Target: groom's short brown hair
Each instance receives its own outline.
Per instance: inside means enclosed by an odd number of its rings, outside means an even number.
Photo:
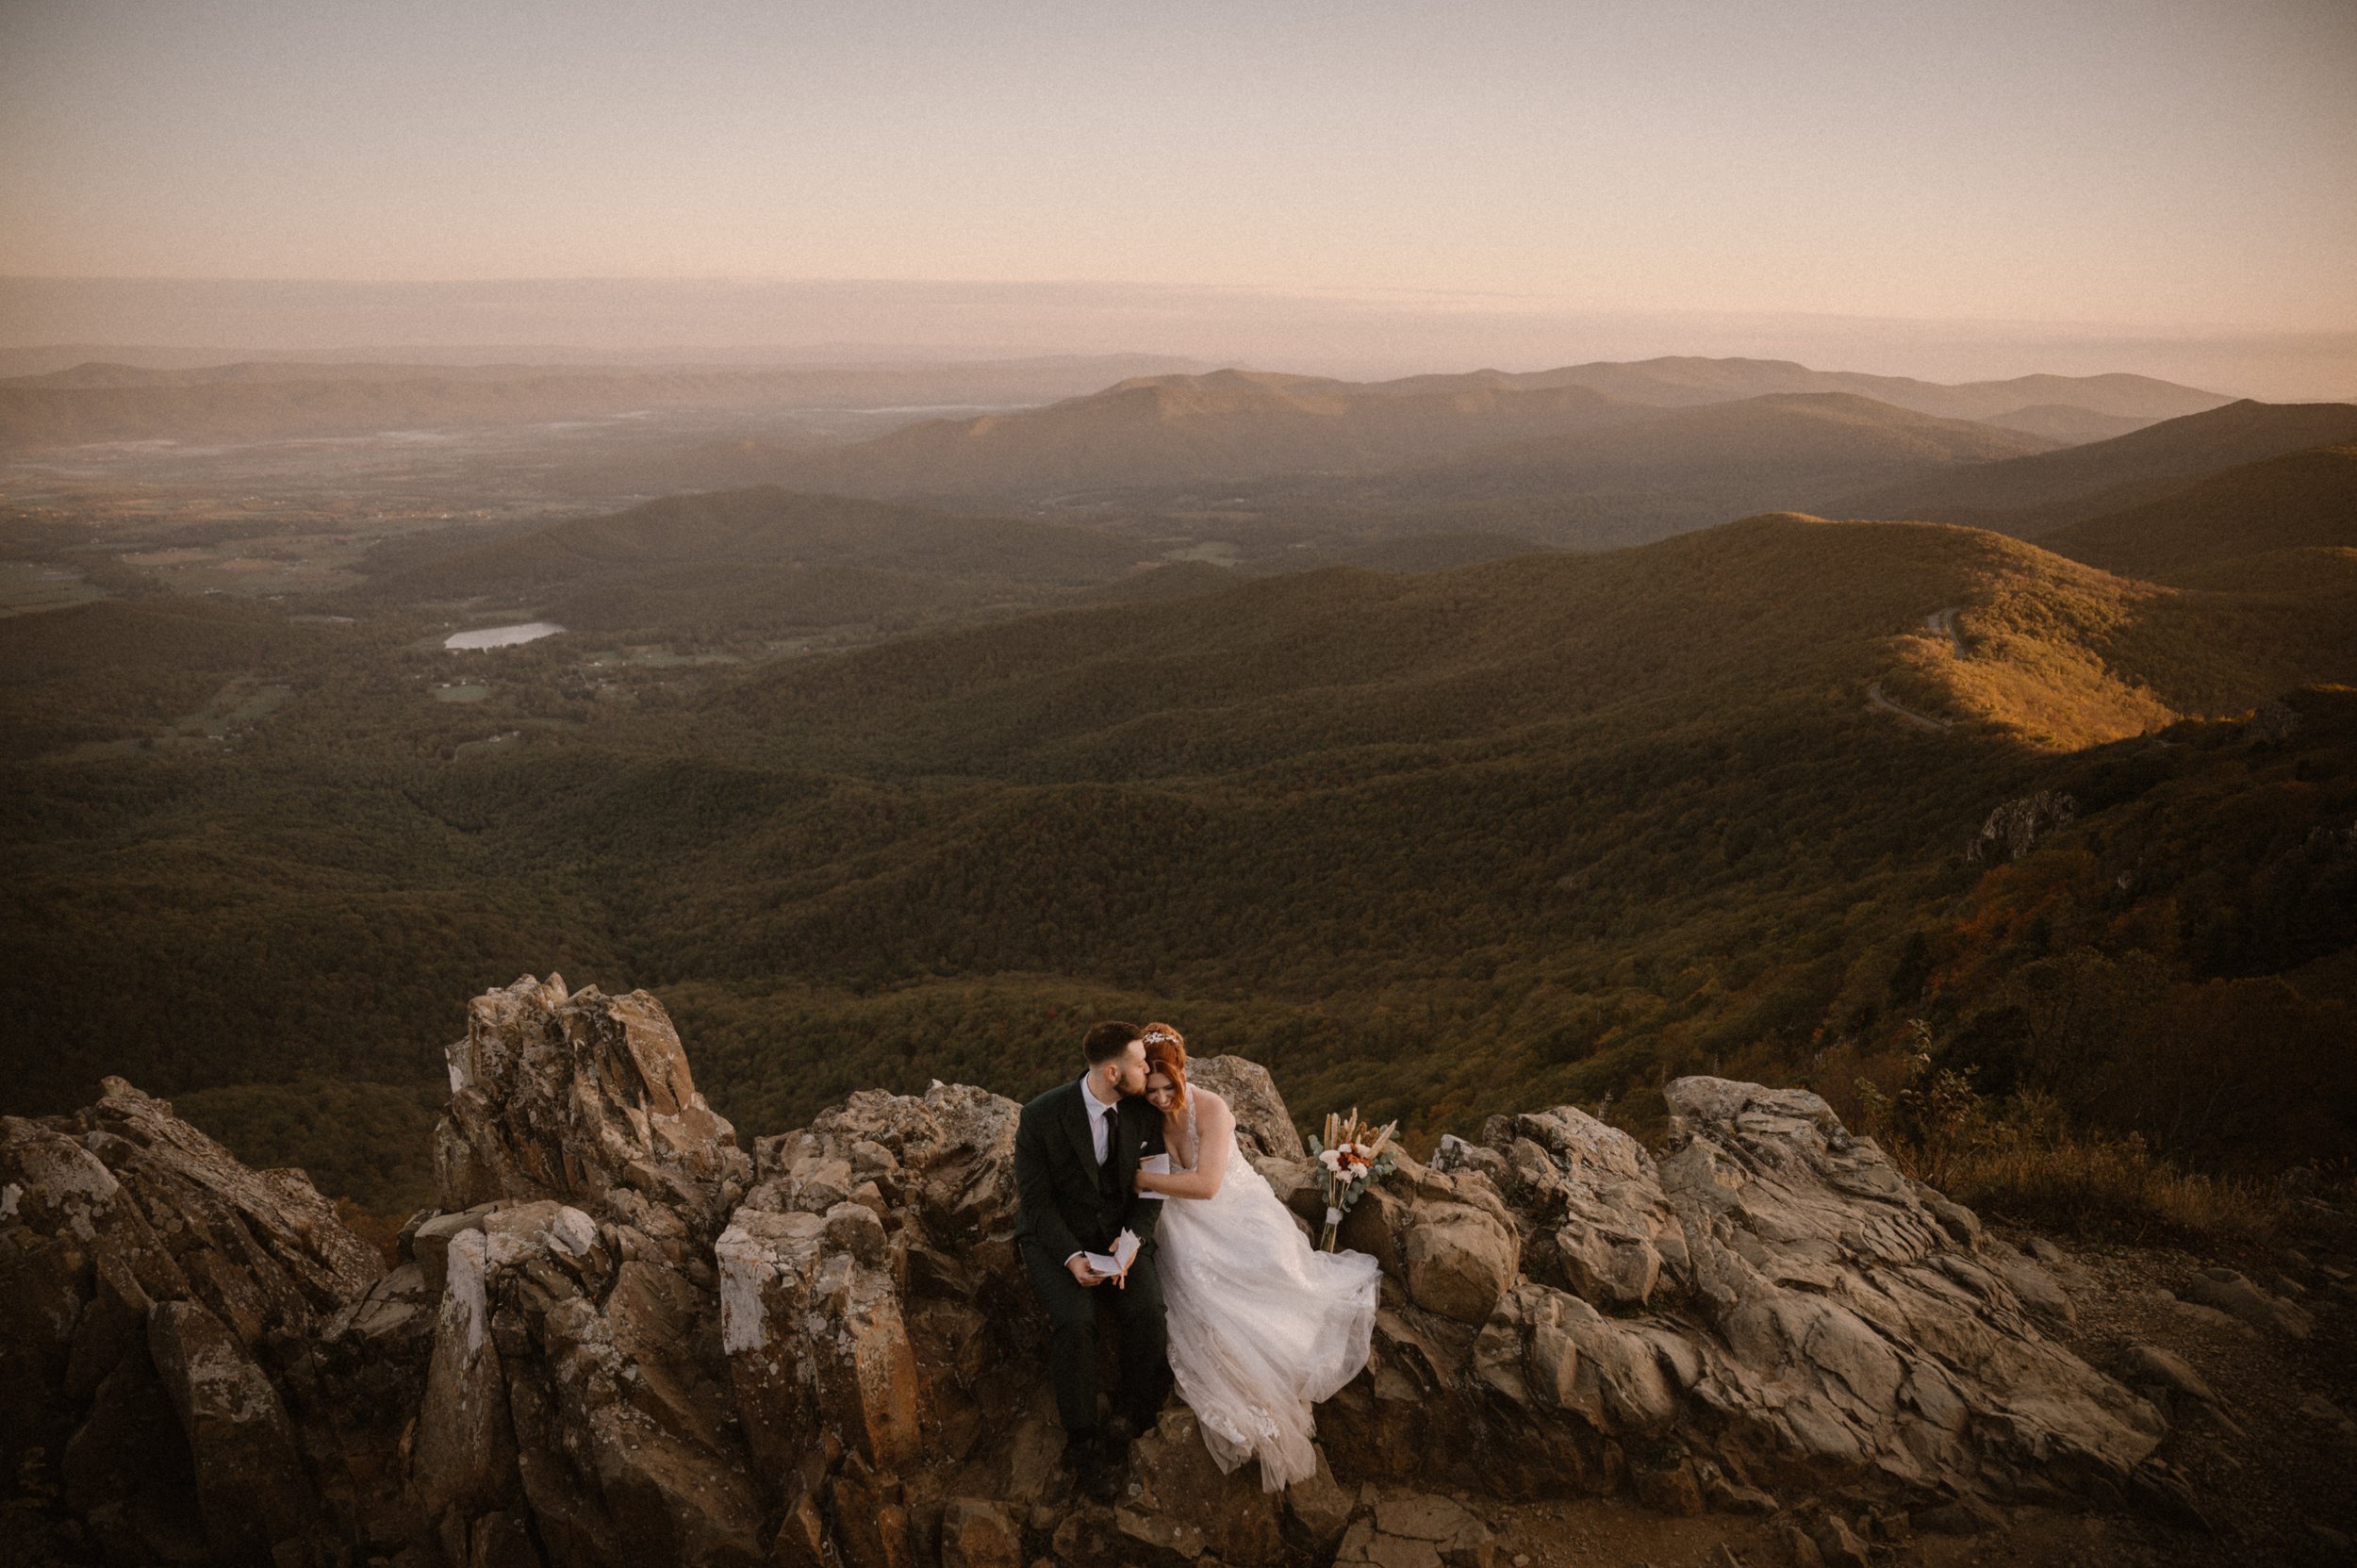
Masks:
[[[1105,1020],[1093,1025],[1084,1036],[1082,1044],[1084,1055],[1089,1065],[1093,1067],[1120,1055],[1140,1036],[1138,1027],[1131,1023],[1115,1020]]]

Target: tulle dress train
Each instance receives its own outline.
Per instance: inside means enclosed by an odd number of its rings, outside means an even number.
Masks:
[[[1220,1189],[1209,1199],[1168,1198],[1157,1230],[1171,1368],[1178,1390],[1197,1417],[1207,1446],[1224,1473],[1257,1456],[1264,1489],[1273,1492],[1315,1474],[1312,1405],[1336,1394],[1367,1364],[1379,1287],[1379,1265],[1360,1252],[1325,1253],[1312,1245],[1258,1171],[1231,1147]]]

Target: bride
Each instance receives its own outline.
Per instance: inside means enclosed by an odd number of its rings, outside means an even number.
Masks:
[[[1150,1024],[1142,1034],[1148,1062],[1145,1096],[1162,1114],[1173,1174],[1138,1173],[1138,1189],[1168,1198],[1158,1230],[1171,1370],[1179,1393],[1197,1416],[1207,1446],[1224,1473],[1257,1456],[1264,1490],[1273,1492],[1315,1474],[1311,1405],[1337,1393],[1366,1365],[1380,1283],[1376,1260],[1357,1252],[1327,1253],[1314,1248],[1261,1174],[1237,1153],[1233,1111],[1218,1095],[1187,1084],[1184,1039],[1167,1025]]]

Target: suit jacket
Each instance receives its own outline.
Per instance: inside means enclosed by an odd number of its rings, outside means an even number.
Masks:
[[[1060,1263],[1079,1250],[1107,1252],[1122,1229],[1132,1230],[1144,1244],[1151,1244],[1163,1202],[1140,1197],[1131,1188],[1141,1157],[1164,1151],[1160,1113],[1139,1097],[1120,1099],[1110,1155],[1117,1190],[1111,1201],[1101,1192],[1089,1108],[1079,1079],[1050,1090],[1025,1105],[1018,1119],[1014,1156],[1018,1201],[1017,1240],[1032,1240]]]

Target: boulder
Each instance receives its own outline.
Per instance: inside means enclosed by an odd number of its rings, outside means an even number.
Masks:
[[[2186,1396],[2215,1407],[2218,1399],[2211,1385],[2182,1358],[2162,1347],[2134,1342],[2120,1351],[2118,1361],[2122,1378],[2134,1386],[2155,1389]]]
[[[1403,1240],[1402,1260],[1409,1296],[1422,1308],[1465,1324],[1484,1321],[1515,1278],[1518,1247],[1513,1233],[1488,1212],[1472,1205],[1443,1202],[1419,1206]]]
[[[595,1201],[622,1189],[676,1212],[698,1230],[715,1233],[744,1189],[750,1166],[728,1122],[715,1114],[695,1089],[684,1049],[661,1004],[643,990],[609,999],[592,987],[569,995],[560,975],[542,982],[527,976],[470,1002],[467,1036],[448,1048],[452,1101],[436,1132],[436,1163],[444,1211],[458,1212],[502,1197]]]
[[[1305,1145],[1266,1067],[1233,1054],[1192,1059],[1188,1065],[1189,1081],[1220,1095],[1235,1114],[1239,1148],[1249,1156],[1293,1162],[1306,1158]]]
[[[2184,1299],[2225,1313],[2255,1329],[2304,1341],[2313,1331],[2313,1317],[2306,1310],[2283,1297],[2270,1294],[2234,1270],[2213,1266],[2194,1276],[2180,1294]]]

